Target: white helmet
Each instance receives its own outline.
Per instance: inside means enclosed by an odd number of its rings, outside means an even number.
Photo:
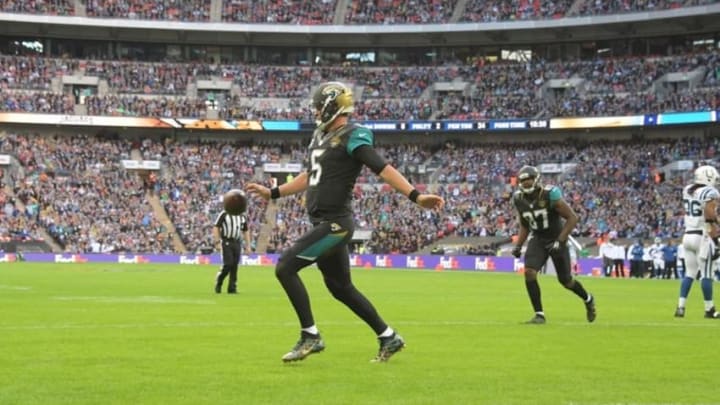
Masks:
[[[694,183],[699,184],[710,186],[716,185],[717,181],[720,176],[717,171],[713,166],[705,165],[697,168],[694,172]]]

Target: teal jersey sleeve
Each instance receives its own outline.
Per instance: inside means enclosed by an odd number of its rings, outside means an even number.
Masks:
[[[367,128],[362,127],[358,127],[353,130],[349,136],[347,144],[347,154],[352,155],[353,151],[360,146],[364,145],[373,146],[374,140],[373,133]]]
[[[554,186],[550,189],[549,194],[549,199],[551,203],[552,204],[563,198],[562,192],[559,187],[555,186]]]

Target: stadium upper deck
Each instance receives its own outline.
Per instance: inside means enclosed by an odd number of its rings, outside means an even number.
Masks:
[[[516,1],[494,0],[446,0],[412,1],[387,0],[371,1],[324,0],[316,2],[291,2],[276,0],[258,2],[249,0],[190,0],[186,1],[94,0],[85,1],[67,0],[42,0],[30,2],[3,0],[0,4],[2,12],[67,16],[196,22],[229,22],[316,25],[323,24],[444,24],[458,22],[489,22],[563,18],[569,17],[669,10],[716,3],[716,0],[667,0],[645,1],[637,0],[615,1],[570,0],[526,0]]]
[[[717,31],[720,6],[716,0],[662,0],[654,1],[634,0],[618,1],[562,0],[480,1],[476,0],[384,1],[366,2],[342,0],[327,0],[312,2],[300,2],[232,0],[145,1],[133,0],[112,1],[100,0],[51,0],[28,2],[2,0],[0,4],[0,21],[4,21],[4,33],[59,38],[71,37],[98,40],[227,45],[318,46],[440,46],[492,44],[529,44],[686,34]]]
[[[312,121],[305,105],[314,86],[322,80],[347,80],[356,90],[358,120],[472,120],[624,115],[681,111],[716,111],[718,106],[720,3],[711,0],[598,2],[589,0],[483,1],[369,2],[329,1],[302,3],[204,0],[167,2],[53,0],[31,2],[0,1],[4,31],[0,40],[0,77],[0,109],[6,111],[85,115],[146,116],[172,118],[277,119]]]
[[[30,56],[0,56],[0,111],[64,114],[183,118],[260,119],[313,121],[306,104],[314,85],[325,80],[350,80],[356,95],[356,118],[360,120],[426,120],[431,119],[476,120],[522,118],[546,119],[554,117],[603,116],[690,111],[715,111],[720,104],[720,55],[717,50],[680,49],[677,55],[658,57],[597,58],[590,61],[551,62],[540,59],[524,62],[455,64],[446,66],[370,67],[354,66],[313,67],[263,66],[235,63],[211,65],[199,63],[154,63],[131,61],[98,61]]]

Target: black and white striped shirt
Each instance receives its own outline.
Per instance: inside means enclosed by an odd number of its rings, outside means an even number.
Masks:
[[[230,215],[223,211],[218,215],[214,225],[219,228],[221,239],[228,239],[241,240],[244,232],[248,231],[247,217],[244,214],[240,215]]]

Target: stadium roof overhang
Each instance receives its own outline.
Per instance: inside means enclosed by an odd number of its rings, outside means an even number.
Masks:
[[[260,24],[160,22],[155,21],[23,15],[0,13],[0,34],[12,35],[138,42],[157,42],[183,44],[249,45],[274,46],[363,47],[454,46],[468,45],[531,44],[588,41],[622,38],[688,35],[720,31],[720,4],[662,11],[549,20],[507,22],[421,25],[334,25],[304,26]]]

